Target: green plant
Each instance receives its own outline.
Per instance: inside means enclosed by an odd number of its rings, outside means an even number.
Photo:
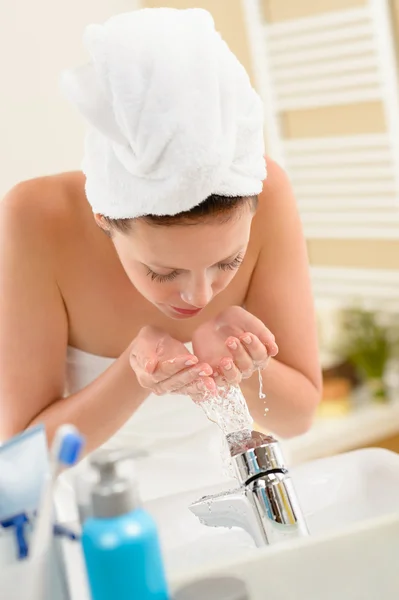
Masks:
[[[387,394],[383,381],[387,363],[397,352],[399,336],[397,324],[389,320],[384,313],[357,308],[347,308],[342,311],[340,315],[341,329],[339,350],[342,357],[352,363],[369,386],[375,399],[385,399]]]

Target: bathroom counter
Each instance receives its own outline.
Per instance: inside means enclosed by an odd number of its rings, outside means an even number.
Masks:
[[[289,464],[293,465],[362,447],[371,446],[382,439],[399,434],[399,398],[386,404],[368,403],[355,408],[345,416],[333,418],[317,418],[311,430],[305,434],[289,440],[280,440],[285,455]]]

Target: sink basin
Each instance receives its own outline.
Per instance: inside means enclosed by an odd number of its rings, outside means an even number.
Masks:
[[[399,509],[399,455],[383,449],[365,449],[318,460],[292,468],[291,475],[311,535],[320,536],[345,528],[353,523],[392,513]],[[222,557],[226,560],[249,557],[258,551],[249,535],[241,529],[212,528],[202,525],[188,508],[191,503],[203,496],[238,487],[236,481],[223,485],[151,501],[145,505],[158,523],[167,569],[170,576],[195,568],[211,566]]]
[[[399,511],[399,454],[384,449],[368,448],[318,460],[293,468],[291,472],[295,487],[311,534],[315,535],[324,534],[356,522]]]
[[[174,590],[191,580],[217,575],[232,575],[242,578],[250,591],[251,600],[264,600],[265,588],[272,599],[287,598],[305,600],[310,598],[364,600],[375,600],[378,596],[388,600],[396,600],[399,596],[399,573],[397,567],[397,557],[399,553],[399,455],[382,449],[365,449],[315,461],[292,468],[291,475],[312,536],[257,549],[250,536],[241,529],[212,528],[202,525],[188,508],[191,503],[204,495],[216,493],[228,489],[229,483],[147,502],[146,506],[158,523],[169,582]],[[89,599],[82,555],[79,544],[67,544],[63,551],[71,590],[71,598]],[[231,481],[231,488],[236,488],[236,481]]]
[[[221,556],[232,558],[255,552],[256,548],[249,534],[238,528],[211,528],[201,524],[199,520],[188,508],[191,503],[206,494],[213,494],[229,489],[225,482],[224,486],[215,486],[201,490],[191,491],[186,493],[150,501],[144,504],[145,506],[157,522],[167,570],[170,576],[189,570],[198,565],[205,567],[213,563]],[[230,490],[237,486],[237,482],[232,480]]]

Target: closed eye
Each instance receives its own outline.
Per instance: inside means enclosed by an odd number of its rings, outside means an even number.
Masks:
[[[147,269],[147,275],[150,276],[152,281],[157,281],[161,283],[168,282],[174,280],[178,275],[178,271],[174,271],[166,275],[159,274],[155,272],[148,268]]]
[[[236,257],[233,261],[226,263],[220,263],[218,264],[218,268],[222,270],[233,270],[238,269],[241,264],[242,264],[244,256],[241,254]]]
[[[164,283],[172,281],[179,275],[180,271],[175,270],[170,273],[166,274],[160,274],[147,267],[147,274],[151,279],[152,281],[156,281],[160,283]],[[240,254],[231,261],[229,262],[220,263],[215,266],[221,270],[226,271],[230,271],[238,269],[242,263],[244,258],[244,254]]]

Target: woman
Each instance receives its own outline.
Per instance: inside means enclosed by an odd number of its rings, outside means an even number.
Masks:
[[[91,56],[90,64],[64,75],[63,88],[91,124],[85,147],[84,173],[72,172],[26,181],[12,189],[1,204],[0,305],[0,435],[3,440],[33,424],[44,422],[50,440],[60,423],[74,423],[86,437],[89,452],[113,438],[110,444],[143,446],[150,455],[146,465],[150,481],[158,470],[173,492],[194,470],[197,487],[220,477],[216,427],[208,422],[195,403],[215,392],[216,386],[240,383],[255,422],[286,438],[307,431],[320,396],[321,381],[305,244],[291,188],[283,170],[269,158],[265,172],[261,103],[241,66],[216,32],[210,14],[200,10],[149,9],[115,17],[102,26],[89,26],[85,40]],[[267,366],[262,375],[266,403],[259,399],[258,367]],[[149,482],[145,495],[158,495],[160,490]]]

